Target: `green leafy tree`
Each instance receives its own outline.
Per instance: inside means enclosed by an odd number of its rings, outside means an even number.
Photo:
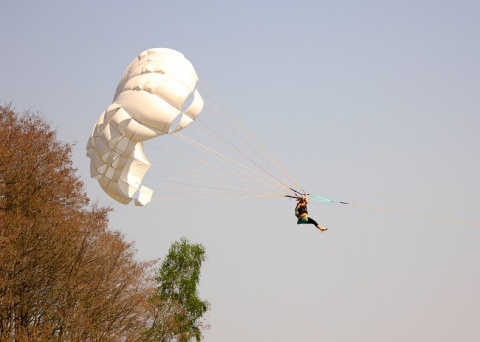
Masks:
[[[205,248],[200,244],[192,244],[186,238],[182,238],[173,243],[170,248],[167,256],[160,267],[157,279],[158,287],[156,293],[150,298],[150,302],[155,312],[151,327],[144,334],[146,341],[190,341],[194,339],[199,342],[202,338],[202,329],[207,329],[208,325],[204,321],[203,316],[209,309],[209,302],[199,299],[197,287],[199,282],[201,266],[206,259]]]

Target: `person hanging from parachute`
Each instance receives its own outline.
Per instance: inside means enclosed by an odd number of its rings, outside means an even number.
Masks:
[[[297,224],[312,224],[316,226],[321,232],[327,231],[329,229],[326,227],[324,227],[317,223],[315,220],[308,216],[307,203],[308,205],[308,194],[306,194],[300,197],[297,197],[297,203],[295,209],[295,215],[297,218]]]

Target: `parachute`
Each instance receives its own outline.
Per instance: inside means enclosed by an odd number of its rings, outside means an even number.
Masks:
[[[117,87],[112,102],[100,116],[93,129],[87,144],[87,155],[90,159],[90,176],[97,180],[107,195],[124,205],[133,201],[138,206],[146,205],[153,200],[166,200],[220,198],[282,197],[293,188],[299,186],[256,139],[252,133],[206,87],[199,91],[197,85],[199,79],[193,66],[180,52],[166,48],[153,48],[140,53],[127,68]],[[155,149],[160,158],[160,162],[147,160],[145,146]],[[154,190],[162,197],[152,198],[154,189],[151,184],[160,186]],[[153,164],[157,172],[147,172]],[[148,187],[143,184],[144,178],[149,178]]]
[[[196,88],[198,77],[192,65],[180,52],[165,48],[155,48],[144,51],[135,58],[126,70],[117,87],[112,103],[100,116],[92,131],[87,147],[87,156],[91,159],[90,166],[91,177],[97,180],[104,191],[115,200],[124,204],[129,204],[136,195],[135,204],[140,207],[151,201],[153,191],[141,183],[151,165],[144,152],[143,142],[163,135],[180,131],[192,123],[202,110],[204,102]]]
[[[197,74],[191,63],[180,52],[166,48],[153,48],[141,52],[127,68],[117,87],[112,102],[100,116],[93,129],[87,144],[87,155],[90,159],[90,176],[97,180],[107,195],[124,205],[133,201],[138,206],[143,206],[154,200],[166,201],[192,199],[285,198],[295,199],[306,194],[302,188],[231,111],[206,87],[199,91]],[[479,226],[480,223],[427,215],[334,200],[310,194],[312,201],[333,203],[373,209]],[[144,148],[148,145],[162,160],[151,162],[147,159]],[[148,142],[157,136],[159,143],[151,146]],[[154,186],[160,197],[152,198]],[[153,173],[146,173],[152,165],[157,170]],[[143,185],[144,178],[148,178],[149,187]]]

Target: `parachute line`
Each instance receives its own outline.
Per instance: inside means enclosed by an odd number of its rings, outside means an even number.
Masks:
[[[273,187],[267,184],[267,181],[278,180],[272,176],[272,178],[268,178],[263,174],[258,171],[248,167],[247,166],[221,154],[205,146],[191,140],[181,135],[179,135],[180,138],[205,152],[210,154],[232,167],[237,167],[237,170],[257,181],[268,186],[269,187]],[[278,181],[278,184],[285,186],[284,184]],[[257,166],[262,170],[265,170],[261,166]],[[271,174],[265,171],[269,175]]]
[[[301,188],[299,184],[287,171],[283,166],[275,160],[271,154],[255,137],[236,116],[231,110],[225,108],[221,110],[212,105],[213,110],[212,115],[227,129],[238,138],[256,154],[266,161],[298,187]],[[212,92],[209,88],[205,86],[206,89],[201,88],[204,92],[209,93],[212,98],[218,98],[218,96]],[[222,113],[222,117],[230,117],[229,122],[235,123],[235,126],[230,125],[216,113]],[[221,103],[223,102],[219,101],[217,102]]]
[[[144,144],[146,147],[156,149],[155,157],[159,160],[151,160],[153,171],[145,176],[145,180],[151,180],[158,184],[157,191],[163,194],[159,197],[154,200],[182,199],[227,198],[260,198],[283,197],[290,191],[292,186],[299,186],[287,172],[256,139],[240,120],[228,108],[222,109],[224,105],[214,96],[208,96],[209,92],[204,89],[205,85],[202,84],[202,95],[207,94],[204,108],[201,115],[191,124],[189,128],[181,132],[174,132],[164,137],[157,143]],[[149,188],[153,185],[149,182]]]

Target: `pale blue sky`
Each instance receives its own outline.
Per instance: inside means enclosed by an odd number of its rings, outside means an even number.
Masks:
[[[480,222],[480,207],[478,202],[480,165],[480,3],[476,1],[343,1],[114,1],[101,3],[97,1],[2,1],[0,28],[0,102],[13,104],[17,110],[29,109],[42,111],[64,141],[75,142],[74,162],[91,198],[114,207],[110,227],[122,231],[129,241],[136,241],[139,258],[163,258],[172,242],[183,236],[205,245],[209,259],[203,267],[200,294],[212,304],[206,341],[480,341],[480,247],[480,227],[340,205],[311,204],[310,215],[331,229],[325,235],[308,226],[296,226],[291,202],[286,199],[157,203],[141,208],[113,203],[90,177],[85,148],[92,126],[111,101],[117,84],[126,67],[139,52],[152,47],[167,47],[181,51],[194,65],[200,77],[228,105],[309,192],[335,199],[431,215]]]

